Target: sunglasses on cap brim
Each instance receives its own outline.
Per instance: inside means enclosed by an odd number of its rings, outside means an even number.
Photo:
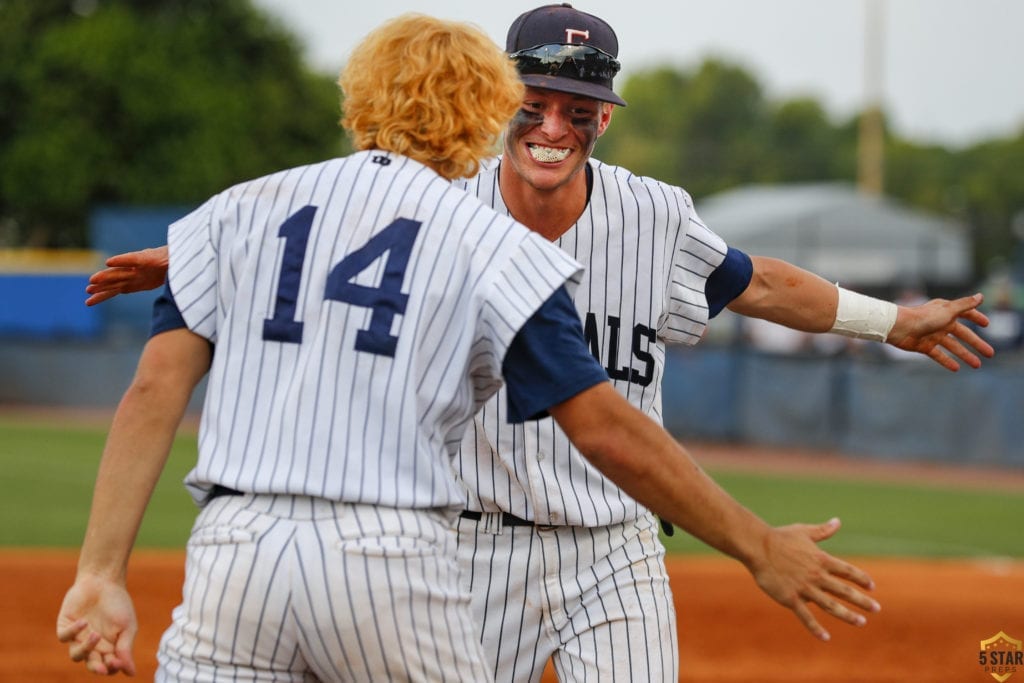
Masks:
[[[521,75],[538,75],[561,76],[585,81],[610,82],[620,69],[620,63],[608,53],[590,46],[574,44],[546,44],[527,48],[510,54]]]

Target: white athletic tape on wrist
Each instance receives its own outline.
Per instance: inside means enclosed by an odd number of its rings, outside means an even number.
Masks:
[[[884,342],[896,321],[898,308],[894,303],[877,299],[844,289],[837,284],[838,300],[836,319],[831,332],[850,337]]]

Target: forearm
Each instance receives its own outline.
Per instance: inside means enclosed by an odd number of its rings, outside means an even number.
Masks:
[[[743,293],[728,305],[729,310],[742,315],[764,319],[799,331],[815,333],[828,332],[835,322],[838,297],[836,285],[813,273],[778,259],[756,256],[751,256],[754,268],[751,282]]]
[[[846,582],[868,589],[873,585],[869,575],[821,550],[818,543],[832,536],[839,528],[838,518],[821,525],[790,525],[773,529],[713,482],[670,435],[618,395],[606,381],[550,409],[552,415],[574,443],[594,465],[639,502],[711,546],[743,563],[763,591],[792,611],[813,634],[827,641],[829,635],[805,604],[812,601],[833,616],[848,623],[862,625],[866,619],[839,601],[844,601],[867,611],[877,611],[878,604]]]
[[[131,549],[153,490],[164,467],[176,426],[172,416],[165,412],[158,414],[146,405],[151,391],[133,385],[126,393],[117,410],[104,450],[96,480],[91,511],[79,562],[79,571],[122,579]]]
[[[79,572],[123,581],[129,556],[147,505],[165,464],[177,429],[195,385],[205,371],[209,353],[204,343],[196,344],[188,330],[178,330],[153,337],[144,349],[135,378],[118,406],[104,450],[94,489],[92,506],[79,560]],[[175,346],[175,342],[183,341],[187,344]],[[179,358],[184,353],[188,360]]]
[[[552,414],[564,428],[569,425],[570,437],[593,464],[631,496],[660,516],[716,549],[750,566],[761,556],[770,527],[728,494],[702,470],[685,449],[659,426],[619,397],[610,385],[604,384],[578,395],[583,400],[573,404],[574,399],[551,409]],[[609,401],[585,396],[591,392],[596,396],[608,392],[616,395]]]

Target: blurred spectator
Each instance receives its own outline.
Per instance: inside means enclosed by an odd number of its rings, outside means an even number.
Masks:
[[[792,354],[805,353],[811,350],[811,343],[813,335],[786,327],[769,321],[751,317],[744,317],[742,325],[743,340],[756,350],[768,353],[785,355]]]

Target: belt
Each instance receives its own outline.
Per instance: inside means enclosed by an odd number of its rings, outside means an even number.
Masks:
[[[501,512],[502,526],[536,526],[535,523],[515,516],[506,512]],[[481,520],[484,513],[477,511],[464,510],[460,514],[461,518],[477,521]],[[672,524],[664,520],[659,520],[663,532],[668,536],[674,536],[674,528]]]
[[[502,526],[535,526],[535,523],[515,516],[506,512],[501,513]],[[478,521],[483,518],[484,512],[466,510],[461,512],[460,517],[466,519]]]
[[[218,484],[214,484],[210,492],[208,499],[212,500],[214,498],[227,495],[232,496],[239,496],[244,495],[244,493],[235,489]]]

